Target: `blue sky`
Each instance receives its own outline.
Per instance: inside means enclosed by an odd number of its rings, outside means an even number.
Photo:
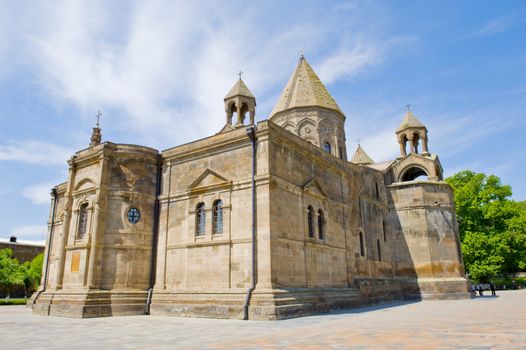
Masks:
[[[251,3],[244,1],[64,1],[0,1],[0,206],[1,210],[0,237],[7,238],[13,233],[23,240],[44,240],[49,209],[49,191],[53,185],[66,180],[67,170],[66,161],[74,152],[87,147],[97,111],[102,110],[103,139],[118,143],[144,144],[161,150],[216,133],[224,124],[223,98],[234,83],[238,69],[244,71],[243,79],[257,98],[256,120],[266,119],[295,66],[302,51],[347,116],[346,127],[348,153],[353,154],[357,138],[374,161],[393,159],[399,150],[394,131],[402,119],[407,102],[412,104],[413,113],[428,127],[430,151],[439,155],[447,176],[465,169],[497,175],[513,188],[515,200],[526,200],[526,149],[522,140],[526,135],[526,1],[264,1]]]

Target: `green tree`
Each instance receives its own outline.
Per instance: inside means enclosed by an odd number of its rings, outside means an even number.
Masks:
[[[461,243],[466,269],[474,280],[484,280],[501,273],[515,272],[526,269],[526,202],[518,202],[508,199],[512,194],[511,186],[503,185],[498,177],[493,175],[487,176],[482,173],[475,173],[471,171],[462,171],[445,180],[453,187],[459,227]]]
[[[0,284],[6,288],[6,298],[10,298],[11,288],[16,285],[24,285],[24,281],[26,277],[27,272],[26,268],[22,265],[20,265],[17,259],[13,258],[13,254],[11,248],[8,248],[0,250]]]
[[[33,258],[31,262],[25,262],[24,265],[27,272],[25,278],[25,286],[28,293],[33,293],[37,289],[39,285],[41,280],[43,263],[44,255],[43,253],[39,253],[38,255]]]

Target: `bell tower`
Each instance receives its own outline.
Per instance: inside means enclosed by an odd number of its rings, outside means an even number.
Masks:
[[[417,118],[410,109],[411,105],[407,105],[407,112],[402,122],[396,132],[397,137],[400,148],[401,156],[403,157],[407,156],[407,143],[409,143],[409,153],[412,153],[425,155],[429,155],[428,146],[427,129]],[[420,143],[422,147],[421,153],[419,149]]]
[[[239,78],[224,99],[226,118],[226,125],[233,127],[244,125],[244,123],[247,112],[249,113],[249,126],[254,124],[256,101],[254,96],[245,84],[241,78],[242,72],[238,72]],[[235,121],[233,117],[237,117]]]

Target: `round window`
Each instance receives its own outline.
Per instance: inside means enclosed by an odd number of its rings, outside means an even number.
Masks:
[[[138,209],[136,208],[131,208],[128,210],[127,217],[128,221],[132,224],[136,224],[139,221],[140,217],[140,213]]]

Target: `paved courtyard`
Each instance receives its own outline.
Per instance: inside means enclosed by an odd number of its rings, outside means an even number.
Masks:
[[[181,349],[336,349],[526,349],[526,290],[498,292],[498,298],[486,296],[468,300],[409,302],[392,303],[329,314],[279,321],[253,321],[223,320],[149,316],[136,316],[90,319],[73,319],[53,317],[33,316],[30,310],[22,306],[0,306],[0,349]]]

